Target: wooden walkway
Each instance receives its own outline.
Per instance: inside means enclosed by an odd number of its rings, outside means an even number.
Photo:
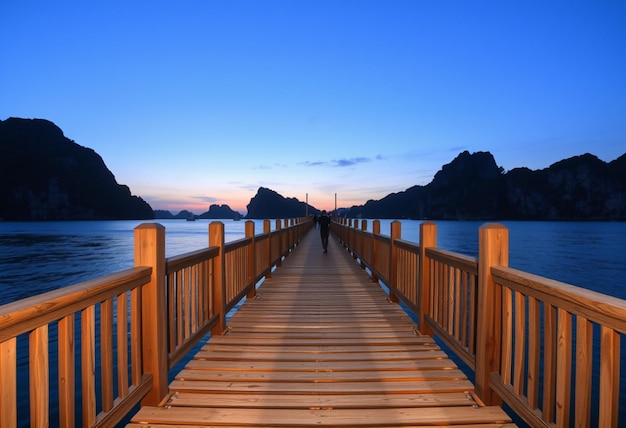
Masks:
[[[412,321],[397,304],[390,304],[385,293],[331,237],[328,254],[323,254],[317,231],[311,231],[294,251],[260,288],[257,298],[246,302],[230,320],[228,334],[211,339],[170,385],[171,394],[161,407],[143,407],[128,426],[132,428],[185,426],[274,427],[389,427],[456,426],[489,427],[514,426],[500,407],[485,407],[474,397],[472,384],[430,337],[421,335]]]

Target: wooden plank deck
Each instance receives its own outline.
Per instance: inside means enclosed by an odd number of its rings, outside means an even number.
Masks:
[[[246,302],[230,320],[228,334],[211,339],[170,385],[171,396],[159,407],[143,407],[133,418],[128,428],[200,426],[259,427],[348,427],[403,427],[442,426],[491,427],[514,426],[501,408],[484,406],[474,396],[472,384],[430,337],[421,335],[412,321],[397,304],[389,304],[385,293],[331,237],[328,254],[323,254],[317,231],[311,231],[294,251],[260,288],[257,298]]]

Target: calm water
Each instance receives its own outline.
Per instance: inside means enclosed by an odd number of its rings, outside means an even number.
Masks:
[[[133,267],[133,230],[141,221],[102,221],[98,222],[0,222],[0,305],[9,302],[128,268]],[[626,223],[612,222],[502,222],[509,228],[510,242],[510,266],[550,278],[626,299]],[[208,243],[208,221],[159,220],[166,227],[166,256],[171,256],[206,247]],[[470,255],[478,255],[478,229],[484,222],[443,222],[437,222],[438,247]],[[224,220],[227,242],[245,237],[245,221]],[[419,242],[419,221],[402,221],[402,239]],[[381,233],[389,236],[391,221],[382,220]],[[262,221],[255,221],[255,233],[262,233]],[[367,221],[370,229],[373,222]]]
[[[626,299],[626,222],[535,222],[505,221],[501,223],[509,229],[509,263],[511,267],[624,299]],[[437,221],[437,247],[474,256],[478,256],[478,232],[484,222],[469,222]],[[419,242],[419,221],[402,221],[402,239]],[[381,221],[381,234],[390,235],[390,221]],[[368,221],[368,229],[372,230],[371,221]]]
[[[133,267],[133,239],[134,229],[141,221],[89,221],[85,222],[0,222],[0,305],[9,302]],[[158,220],[166,229],[166,257],[182,254],[208,246],[208,221]],[[226,242],[245,237],[245,221],[224,220]],[[261,233],[263,229],[263,221],[255,221],[255,233]]]
[[[102,221],[93,222],[0,222],[0,305],[13,301],[125,269],[133,266],[133,230],[141,221]],[[503,222],[509,229],[510,250],[509,263],[512,267],[621,298],[626,300],[626,223],[604,222]],[[168,257],[203,248],[208,245],[208,221],[158,220],[166,229],[166,253]],[[438,247],[475,256],[478,251],[478,231],[483,222],[443,222],[437,222]],[[224,220],[227,242],[244,237],[245,221]],[[402,221],[402,239],[419,242],[419,221]],[[623,363],[622,378],[621,409],[626,408],[626,370]],[[385,220],[381,222],[381,233],[389,236],[391,221]],[[256,234],[262,232],[262,221],[255,221]],[[619,426],[626,426],[626,420],[622,419]],[[371,231],[372,222],[368,220],[368,227]],[[626,343],[622,343],[622,355],[625,348]]]

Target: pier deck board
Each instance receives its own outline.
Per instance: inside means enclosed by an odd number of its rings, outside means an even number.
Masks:
[[[246,301],[230,319],[226,335],[211,338],[170,384],[170,395],[161,406],[142,407],[127,427],[187,427],[191,426],[268,427],[344,426],[393,427],[451,426],[480,427],[514,426],[505,412],[499,407],[485,406],[475,397],[473,385],[431,338],[420,334],[411,318],[396,304],[389,303],[385,293],[332,237],[328,253],[323,254],[317,231],[311,231],[294,251],[259,289],[257,298]]]

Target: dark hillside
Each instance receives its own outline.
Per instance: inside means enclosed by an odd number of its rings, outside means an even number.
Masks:
[[[128,186],[118,184],[100,156],[92,150],[79,145],[64,136],[60,128],[47,120],[10,118],[0,122],[0,217],[9,220],[90,220],[113,219],[152,219],[154,215],[150,206],[140,198],[132,195]]]
[[[295,198],[286,198],[271,189],[260,187],[255,195],[247,206],[247,214],[246,218],[251,219],[266,219],[293,218],[304,217],[307,211],[306,203],[302,202]],[[309,205],[308,213],[311,215],[320,212]]]
[[[470,220],[514,219],[525,220],[626,220],[626,154],[608,164],[589,153],[560,161],[543,170],[534,171],[527,168],[517,168],[505,173],[489,152],[470,153],[466,151],[460,154],[436,174],[432,182],[425,186],[414,186],[403,192],[391,194],[378,201],[368,201],[365,205],[351,207],[347,212],[347,217],[378,218],[396,218]]]

